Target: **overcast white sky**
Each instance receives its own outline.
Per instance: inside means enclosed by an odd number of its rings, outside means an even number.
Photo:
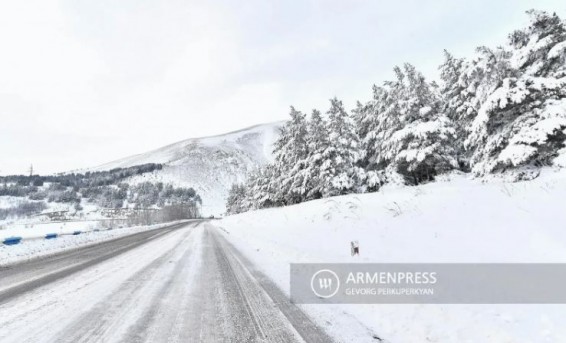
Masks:
[[[526,24],[525,10],[532,8],[550,10],[566,18],[566,1],[475,0],[471,1],[415,1],[297,0],[146,1],[140,0],[52,1],[48,0],[26,1],[0,0],[0,174],[24,173],[32,162],[37,172],[43,174],[97,165],[188,138],[222,133],[260,123],[286,119],[289,104],[309,113],[314,107],[326,110],[328,98],[337,95],[351,108],[357,100],[369,100],[372,85],[392,77],[392,66],[405,62],[412,62],[428,76],[434,77],[444,48],[460,56],[470,55],[478,44],[492,46],[504,41],[507,33]]]

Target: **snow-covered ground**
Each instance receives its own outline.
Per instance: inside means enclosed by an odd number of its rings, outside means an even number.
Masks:
[[[566,170],[547,169],[535,180],[517,183],[507,183],[495,180],[484,182],[459,175],[452,175],[438,182],[416,187],[385,187],[377,193],[345,196],[319,200],[288,207],[256,211],[227,217],[216,223],[225,230],[225,236],[285,291],[289,293],[289,263],[310,262],[566,262]],[[566,316],[566,305],[302,305],[304,309],[331,333],[347,342],[375,342],[370,333],[392,342],[566,342],[566,327],[562,324]],[[361,257],[350,257],[350,243],[359,240]]]
[[[70,234],[77,231],[85,232],[88,231],[92,231],[96,229],[106,229],[112,225],[106,225],[102,222],[95,220],[86,220],[84,221],[52,222],[16,223],[9,225],[6,229],[0,230],[0,240],[2,240],[9,237],[16,236],[24,238],[43,238],[46,234],[50,234],[54,233],[59,235],[66,234]]]
[[[133,177],[125,181],[131,184],[147,181],[168,183],[178,186],[193,187],[203,200],[202,211],[204,215],[217,215],[225,213],[225,201],[232,184],[244,182],[251,171],[260,166],[272,160],[272,146],[278,136],[278,129],[282,126],[283,121],[259,125],[222,135],[199,138],[193,138],[166,146],[153,151],[129,157],[94,168],[88,170],[93,171],[99,171],[133,166],[148,163],[163,163],[163,169]]]
[[[92,231],[99,226],[98,223],[91,222],[71,223],[66,223],[66,225],[55,223],[43,225],[39,225],[34,228],[17,227],[0,231],[0,241],[11,236],[17,236],[26,238],[39,237],[36,239],[26,239],[16,245],[6,245],[0,244],[0,266],[6,265],[55,254],[64,251],[78,248],[148,230],[157,229],[185,221],[178,221],[169,223],[121,228],[109,230],[103,228],[99,231]],[[56,238],[47,240],[42,238],[48,233],[68,234]],[[78,230],[83,232],[78,235],[68,235]]]
[[[93,224],[102,221],[111,221],[108,217],[102,215],[99,207],[95,204],[89,203],[86,199],[82,199],[81,206],[83,210],[79,212],[75,210],[75,203],[63,203],[44,201],[33,201],[26,197],[0,196],[0,209],[7,209],[16,207],[22,203],[37,202],[43,202],[47,207],[40,213],[46,213],[60,211],[66,212],[66,217],[71,220],[74,220],[73,227],[78,230],[92,228]],[[0,219],[0,238],[6,235],[10,229],[31,228],[41,228],[54,227],[56,229],[64,225],[57,225],[52,223],[48,217],[39,215],[24,217],[9,217],[4,219]]]

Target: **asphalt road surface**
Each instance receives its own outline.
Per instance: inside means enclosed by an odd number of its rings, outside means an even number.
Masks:
[[[333,342],[330,338],[297,307],[264,275],[260,272],[221,235],[211,222],[202,221],[134,234],[108,242],[30,262],[0,269],[0,342],[74,342]]]

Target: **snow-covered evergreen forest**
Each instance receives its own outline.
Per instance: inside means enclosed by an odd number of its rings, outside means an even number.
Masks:
[[[515,180],[526,180],[536,177],[541,167],[552,165],[555,158],[565,152],[566,126],[566,22],[554,14],[532,10],[528,12],[530,23],[527,27],[510,33],[506,45],[494,48],[479,46],[476,55],[469,59],[457,57],[445,51],[445,58],[439,68],[439,81],[428,81],[411,63],[394,68],[396,78],[373,88],[373,98],[348,112],[338,98],[330,99],[330,107],[324,114],[314,109],[310,116],[292,107],[289,120],[282,129],[274,150],[275,160],[250,176],[246,183],[233,185],[227,200],[227,213],[237,213],[253,209],[294,204],[315,199],[345,194],[377,191],[384,183],[397,182],[412,185],[433,181],[438,175],[456,170],[480,177],[492,174],[504,175]]]

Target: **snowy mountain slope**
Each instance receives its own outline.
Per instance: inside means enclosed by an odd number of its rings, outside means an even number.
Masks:
[[[202,211],[204,215],[225,213],[225,201],[230,186],[236,182],[243,182],[250,171],[272,160],[272,145],[278,134],[278,130],[284,122],[275,122],[251,127],[221,135],[189,139],[166,146],[147,153],[139,154],[112,162],[90,169],[90,171],[97,171],[128,167],[148,163],[163,163],[163,169],[130,178],[127,182],[133,184],[146,181],[159,182],[165,182],[180,186],[189,186],[194,188],[200,195],[203,201]]]

